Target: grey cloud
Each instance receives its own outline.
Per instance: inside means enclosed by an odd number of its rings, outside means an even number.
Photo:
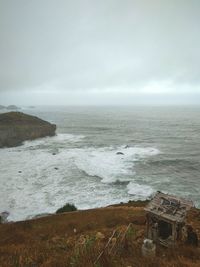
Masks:
[[[168,1],[162,0],[136,0],[127,0],[123,1],[115,0],[104,1],[90,0],[78,1],[56,0],[0,0],[0,87],[1,91],[33,90],[36,88],[54,90],[100,90],[126,88],[135,92],[150,83],[169,81],[174,85],[174,90],[181,91],[184,85],[196,92],[200,92],[200,70],[199,66],[200,58],[199,48],[200,44],[199,28],[200,22],[200,2],[196,0],[173,0]]]

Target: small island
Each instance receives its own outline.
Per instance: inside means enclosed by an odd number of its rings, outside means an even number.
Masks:
[[[16,111],[20,110],[20,107],[19,107],[15,105],[11,105],[5,106],[0,104],[0,110],[7,110],[12,111]]]
[[[7,112],[9,113],[4,113],[0,114],[0,148],[7,147],[12,147],[20,145],[25,141],[28,140],[32,140],[43,137],[50,136],[54,136],[55,134],[56,129],[56,125],[43,120],[37,117],[26,114],[19,112]]]
[[[10,105],[5,108],[8,110],[15,111],[20,109],[18,106],[14,105]]]

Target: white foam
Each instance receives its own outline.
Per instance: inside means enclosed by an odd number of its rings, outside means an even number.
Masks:
[[[72,202],[80,208],[89,208],[106,205],[123,201],[128,201],[129,197],[124,187],[121,191],[115,186],[109,184],[118,181],[129,181],[134,178],[134,166],[135,162],[149,156],[156,155],[159,151],[152,148],[143,148],[135,147],[125,148],[121,146],[117,148],[112,147],[96,148],[70,148],[60,145],[75,141],[81,140],[82,136],[66,135],[59,135],[53,138],[60,144],[59,149],[56,155],[52,155],[49,141],[41,140],[41,142],[47,142],[48,145],[42,148],[39,146],[33,149],[25,145],[19,147],[0,150],[0,175],[1,183],[0,206],[0,212],[6,210],[10,212],[9,220],[18,220],[25,219],[27,216],[47,212],[54,212],[66,202]],[[141,191],[137,189],[134,194],[138,194],[138,198],[142,195]],[[29,142],[37,146],[40,140]],[[94,179],[90,176],[97,176],[101,178]],[[80,173],[82,171],[86,172],[89,176]],[[120,151],[125,155],[116,155]],[[129,194],[131,189],[129,183]]]
[[[75,143],[80,141],[86,137],[82,135],[66,134],[60,133],[52,137],[48,137],[40,138],[35,140],[29,141],[25,141],[23,145],[23,147],[32,147],[42,145],[46,145],[46,144],[50,145],[56,143],[63,143],[61,144],[68,143]]]
[[[136,183],[132,182],[130,182],[127,186],[128,192],[129,194],[134,196],[136,198],[134,199],[144,200],[151,196],[152,195],[154,191],[153,188],[148,185],[140,185]]]
[[[82,135],[69,134],[60,133],[56,135],[57,136],[52,137],[52,141],[53,140],[61,142],[78,142],[85,138],[85,137],[86,136]]]
[[[135,174],[134,167],[134,162],[146,157],[155,155],[160,152],[156,149],[152,148],[148,148],[132,147],[126,148],[121,146],[117,148],[108,147],[95,149],[90,149],[82,151],[80,150],[76,158],[75,157],[75,162],[78,168],[82,170],[91,176],[97,176],[101,178],[103,183],[113,183],[119,181],[130,181],[131,177],[130,176]],[[119,152],[124,154],[116,154]]]

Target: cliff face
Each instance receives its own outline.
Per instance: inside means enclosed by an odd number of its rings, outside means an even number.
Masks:
[[[32,140],[43,137],[48,136],[54,136],[55,134],[56,129],[56,125],[50,123],[33,116],[28,115],[20,112],[8,112],[10,113],[6,113],[0,114],[0,148],[5,147],[11,147],[21,145],[23,141],[28,140]]]

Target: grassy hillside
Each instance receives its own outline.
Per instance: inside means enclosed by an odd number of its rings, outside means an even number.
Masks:
[[[82,211],[78,211],[54,215],[33,220],[0,225],[0,267],[7,267],[15,266],[20,267],[34,267],[38,266],[47,267],[58,267],[71,266],[78,267],[82,266],[87,267],[115,267],[119,266],[146,267],[160,267],[165,266],[184,267],[188,266],[195,267],[200,267],[200,253],[199,249],[181,245],[174,250],[162,248],[158,248],[156,257],[149,259],[143,258],[141,254],[141,248],[145,232],[145,213],[142,204],[138,202],[127,205],[118,205],[105,208]],[[195,209],[189,215],[188,220],[200,234],[200,211]],[[111,242],[98,261],[96,261],[99,255],[103,250],[109,239],[113,234],[113,238]],[[117,242],[115,237],[119,236],[121,232],[122,242]],[[133,223],[125,235],[124,234],[129,223]],[[111,246],[114,246],[112,251]]]

